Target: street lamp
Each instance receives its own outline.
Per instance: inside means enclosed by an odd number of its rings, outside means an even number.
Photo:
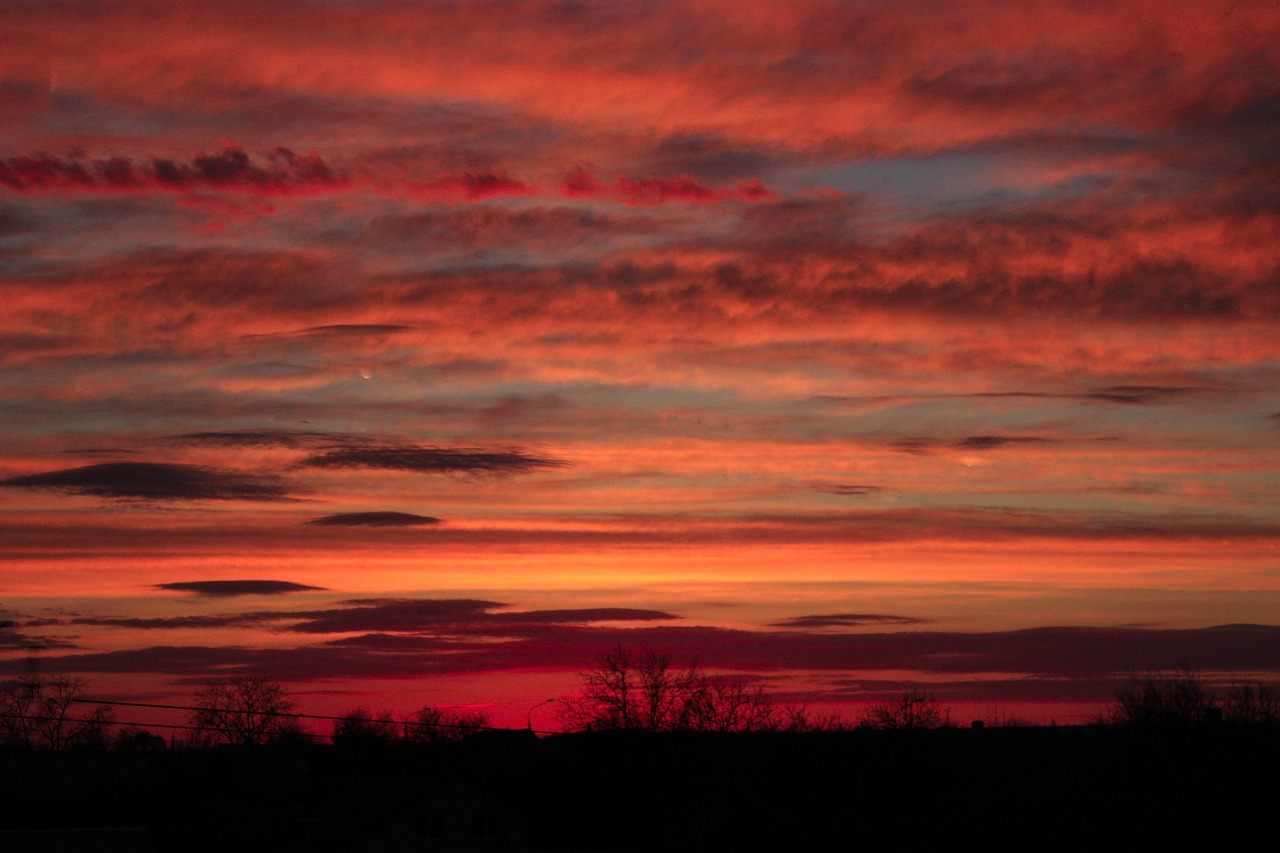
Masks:
[[[532,722],[531,724],[532,711],[544,705],[555,702],[556,698],[549,698],[536,704],[529,709],[527,716],[527,730],[532,731]]]

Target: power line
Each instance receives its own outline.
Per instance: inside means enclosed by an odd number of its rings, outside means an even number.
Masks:
[[[15,719],[27,721],[36,721],[70,723],[81,723],[101,725],[130,726],[141,728],[157,728],[181,730],[210,731],[210,727],[187,724],[178,724],[131,721],[72,718],[0,713],[0,719]],[[328,735],[299,730],[288,734],[316,738],[332,738]],[[115,703],[97,703],[101,704],[117,704]]]

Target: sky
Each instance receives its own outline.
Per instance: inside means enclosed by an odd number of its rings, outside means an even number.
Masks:
[[[0,674],[76,675],[96,697],[178,703],[210,680],[249,672],[282,681],[308,713],[437,705],[485,711],[499,724],[524,725],[535,702],[570,691],[611,646],[649,647],[846,718],[918,684],[967,715],[1086,721],[1136,672],[1187,665],[1215,683],[1280,676],[1280,10],[1273,2],[529,2],[14,2],[0,21]],[[532,722],[554,729],[554,704]]]

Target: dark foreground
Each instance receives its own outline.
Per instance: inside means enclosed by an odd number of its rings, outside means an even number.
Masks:
[[[489,732],[448,747],[295,745],[149,753],[1,754],[0,849],[14,853],[27,850],[282,851],[502,851],[926,849],[974,844],[985,849],[1151,849],[1158,845],[1202,842],[1217,850],[1258,832],[1269,837],[1280,795],[1280,729],[1142,731],[1111,728],[1054,728],[734,735],[575,735],[537,739],[525,732]]]

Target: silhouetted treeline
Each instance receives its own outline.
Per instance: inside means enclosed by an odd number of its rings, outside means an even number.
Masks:
[[[796,850],[877,848],[920,850],[971,841],[987,849],[1151,849],[1155,844],[1212,839],[1215,850],[1271,824],[1280,758],[1280,729],[1218,726],[1172,730],[1116,727],[894,730],[794,733],[595,732],[539,738],[528,732],[485,732],[448,745],[366,749],[300,742],[156,752],[6,752],[0,755],[0,849],[17,850],[14,831],[52,830],[57,827],[141,827],[154,851],[295,850],[327,851],[457,849],[484,850]]]
[[[559,718],[566,731],[619,731],[728,733],[841,731],[846,722],[836,714],[816,715],[803,706],[779,704],[761,689],[732,678],[704,674],[696,665],[676,666],[672,655],[645,648],[637,652],[619,646],[601,657],[595,669],[580,673],[580,690],[534,706],[559,702]],[[461,712],[427,706],[404,716],[358,708],[337,717],[304,714],[281,683],[256,676],[243,675],[211,682],[197,691],[190,706],[141,706],[186,711],[185,724],[157,726],[170,732],[169,744],[201,748],[223,743],[247,746],[318,738],[349,746],[451,743],[490,726],[481,712]],[[133,724],[117,723],[111,704],[84,700],[85,683],[80,678],[29,676],[0,684],[0,750],[157,749],[165,740]],[[1116,700],[1093,724],[1169,728],[1225,725],[1274,727],[1280,723],[1280,688],[1258,681],[1233,681],[1225,691],[1214,690],[1196,671],[1185,669],[1136,675],[1116,692]],[[869,705],[852,725],[866,730],[926,730],[954,726],[950,711],[929,691],[918,688],[905,691],[896,699]],[[996,726],[1026,725],[1025,721],[1009,718],[989,721]],[[316,722],[330,726],[329,733],[313,730]]]

